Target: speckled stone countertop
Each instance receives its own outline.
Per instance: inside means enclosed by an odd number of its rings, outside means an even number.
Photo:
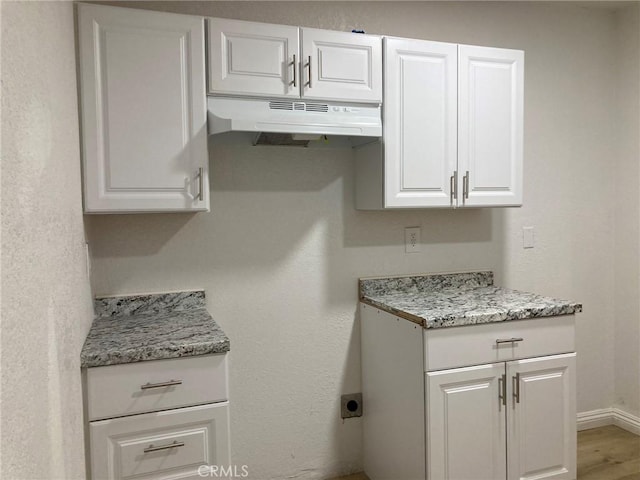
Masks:
[[[229,339],[206,310],[204,290],[186,292],[118,297],[97,298],[94,305],[97,317],[93,323],[81,352],[81,367],[94,367],[143,361],[228,352],[230,348]]]
[[[472,272],[369,279],[360,279],[360,301],[419,324],[428,329],[478,324],[571,314],[582,311],[582,304],[493,286],[493,272]]]

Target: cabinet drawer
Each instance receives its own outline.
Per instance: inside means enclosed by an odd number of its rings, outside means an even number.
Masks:
[[[571,315],[556,317],[547,317],[487,324],[424,330],[425,358],[425,371],[505,361],[516,359],[572,352],[575,351],[575,317]],[[522,341],[511,343],[495,343],[499,339],[510,339],[522,337]]]
[[[198,356],[91,368],[87,370],[87,399],[89,421],[94,420],[155,411],[200,404],[223,401],[228,399],[226,354]]]
[[[199,406],[94,422],[90,423],[92,479],[129,479],[199,478],[197,469],[203,465],[229,466],[229,456],[228,434],[229,428],[228,402]]]

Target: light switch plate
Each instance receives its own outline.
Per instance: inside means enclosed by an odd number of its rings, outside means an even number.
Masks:
[[[534,227],[523,227],[523,248],[526,249],[530,248],[534,248],[535,244],[535,234]]]

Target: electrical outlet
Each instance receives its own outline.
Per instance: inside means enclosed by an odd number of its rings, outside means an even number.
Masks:
[[[406,227],[405,230],[405,253],[416,253],[420,252],[420,227]]]

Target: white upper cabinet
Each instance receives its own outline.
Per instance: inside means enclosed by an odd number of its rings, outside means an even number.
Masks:
[[[303,98],[382,103],[382,44],[380,37],[346,32],[339,32],[307,28],[301,28],[303,77],[302,94]]]
[[[358,209],[517,206],[522,205],[524,51],[468,46],[408,39],[384,38],[384,112],[383,143],[376,148],[369,146],[362,148],[356,153],[357,171],[356,205]]]
[[[181,211],[200,211],[209,209],[208,169],[204,51],[204,18],[123,8],[80,4],[78,8],[84,191],[84,208],[87,213]]]
[[[382,39],[376,36],[224,19],[211,17],[208,21],[209,62],[209,94],[302,98],[346,101],[360,103],[380,103],[382,99]]]
[[[384,141],[386,178],[385,203],[386,207],[448,206],[452,204],[452,184],[450,178],[456,168],[457,46],[452,44],[402,39],[384,38],[385,65],[384,72],[385,90],[384,109]]]
[[[505,206],[522,205],[523,119],[524,51],[460,45],[459,50],[459,90],[458,149],[459,178],[462,204],[466,206]]]
[[[299,58],[299,33],[297,27],[249,22],[217,18],[209,18],[208,24],[209,60],[208,68],[209,82],[208,91],[212,94],[246,95],[299,97],[298,62]]]

